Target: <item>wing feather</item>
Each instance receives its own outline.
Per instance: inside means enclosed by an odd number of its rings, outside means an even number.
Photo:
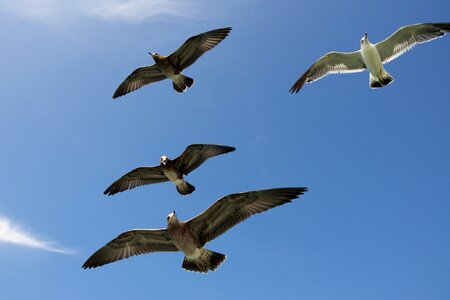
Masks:
[[[198,167],[209,158],[215,156],[227,153],[235,150],[237,148],[233,147],[220,145],[208,144],[193,144],[188,146],[182,154],[174,160],[175,166],[185,175],[187,175]]]
[[[168,236],[166,229],[138,229],[125,232],[117,237],[98,250],[86,260],[82,267],[83,268],[94,268],[132,256],[154,252],[169,251],[179,251]]]
[[[168,178],[164,174],[159,165],[154,167],[140,167],[133,170],[124,175],[112,184],[105,190],[104,195],[111,195],[140,186],[150,184],[158,183],[168,181]]]
[[[380,42],[375,45],[379,53],[383,63],[387,63],[397,58],[419,44],[431,41],[435,39],[443,36],[450,31],[450,23],[423,23],[421,24],[417,24],[405,26],[399,29],[386,39]]]
[[[227,27],[209,31],[195,36],[190,37],[183,45],[167,58],[181,71],[186,68],[193,64],[196,60],[206,52],[212,49],[224,39],[226,38],[231,30],[231,27]]]
[[[120,85],[115,92],[113,96],[114,99],[136,90],[140,88],[145,85],[155,82],[160,81],[167,78],[166,76],[162,74],[160,70],[155,65],[151,65],[153,66],[148,66],[139,68],[133,71]]]
[[[353,52],[329,52],[316,61],[293,85],[290,90],[291,93],[298,93],[305,83],[310,83],[320,79],[329,74],[352,73],[360,72],[366,69],[366,66],[361,55],[360,51],[355,51]]]
[[[260,213],[280,205],[287,203],[305,193],[307,188],[302,187],[300,188],[278,188],[233,194],[223,197],[217,201],[202,213],[194,218],[186,222],[192,232],[203,245],[219,236],[237,224],[255,214]]]

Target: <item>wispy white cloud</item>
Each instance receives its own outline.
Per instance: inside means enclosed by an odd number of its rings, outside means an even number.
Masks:
[[[192,17],[196,15],[195,4],[184,0],[104,0],[90,1],[84,8],[86,14],[108,20],[119,20],[131,22],[140,22],[153,19],[162,16]]]
[[[17,226],[13,226],[9,220],[0,216],[0,242],[4,242],[28,247],[43,249],[48,251],[66,254],[74,254],[74,251],[61,247],[54,242],[43,241],[22,230]]]
[[[53,0],[0,0],[0,10],[17,15],[21,17],[32,18],[46,22],[51,22],[58,23],[70,21],[80,17],[89,18],[95,18],[110,21],[115,21],[115,20],[135,23],[154,20],[160,17],[169,16],[192,18],[198,16],[200,1],[170,0],[81,0],[75,1]]]

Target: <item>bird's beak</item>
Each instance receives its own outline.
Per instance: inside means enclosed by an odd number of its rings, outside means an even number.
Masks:
[[[366,40],[368,35],[366,32],[365,35]]]
[[[150,52],[147,53],[152,56],[154,55]]]

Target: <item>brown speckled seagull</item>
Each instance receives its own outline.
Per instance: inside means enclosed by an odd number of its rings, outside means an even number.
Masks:
[[[187,147],[181,155],[173,160],[169,159],[166,155],[161,156],[160,165],[152,167],[140,167],[135,169],[124,175],[108,187],[103,194],[110,195],[140,186],[144,185],[170,181],[174,183],[178,192],[183,195],[191,194],[195,189],[195,187],[183,179],[183,175],[187,175],[198,167],[209,158],[215,156],[227,153],[235,150],[237,148],[228,146],[209,144],[194,144]]]
[[[278,188],[240,193],[232,194],[221,198],[199,215],[185,222],[178,219],[175,211],[167,216],[167,229],[141,229],[131,230],[123,233],[98,250],[83,263],[83,268],[94,268],[132,256],[153,252],[168,251],[182,251],[185,255],[182,266],[186,270],[205,273],[216,270],[226,258],[225,254],[218,253],[204,248],[206,243],[218,237],[234,226],[255,214],[260,213],[289,202],[306,192],[308,188],[300,187],[294,188]]]
[[[360,50],[352,52],[329,52],[316,61],[294,84],[289,91],[292,93],[298,93],[305,83],[310,83],[320,79],[329,74],[344,73],[351,73],[360,72],[367,69],[370,73],[369,84],[370,88],[381,88],[393,82],[394,78],[384,69],[383,65],[397,58],[415,46],[435,39],[443,36],[450,31],[450,23],[428,23],[409,25],[401,28],[384,40],[376,44],[372,44],[368,39],[367,32],[360,41]]]
[[[231,30],[231,27],[227,27],[209,31],[189,38],[182,46],[169,56],[163,56],[156,53],[149,53],[155,62],[154,65],[139,68],[134,71],[122,82],[113,95],[114,99],[141,88],[142,86],[169,78],[173,81],[173,87],[177,92],[182,93],[194,83],[193,79],[182,74],[182,71],[191,65],[201,56],[206,52],[210,50],[226,38]]]

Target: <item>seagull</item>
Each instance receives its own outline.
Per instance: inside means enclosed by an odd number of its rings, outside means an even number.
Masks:
[[[113,99],[117,98],[142,87],[142,86],[169,78],[173,81],[173,87],[177,92],[182,93],[194,83],[193,79],[182,74],[182,71],[194,63],[202,55],[213,48],[227,37],[232,28],[227,27],[209,31],[189,38],[182,46],[169,56],[162,56],[155,52],[149,53],[155,62],[154,65],[142,67],[135,70],[122,82],[113,95]]]
[[[147,167],[140,167],[135,169],[124,175],[108,187],[103,194],[108,195],[113,195],[120,192],[140,186],[144,185],[170,181],[174,183],[178,192],[183,195],[191,194],[195,189],[195,187],[183,179],[183,175],[187,175],[198,167],[209,158],[218,155],[234,151],[237,148],[228,146],[209,144],[193,144],[188,146],[180,156],[173,160],[169,159],[166,155],[161,156],[159,166]]]
[[[370,73],[370,77],[369,84],[370,88],[380,88],[389,84],[395,80],[384,68],[383,64],[390,62],[405,53],[416,45],[430,41],[443,36],[450,31],[450,23],[424,23],[405,26],[399,29],[388,38],[374,45],[369,40],[366,32],[360,41],[360,50],[352,52],[329,52],[316,61],[294,84],[289,91],[297,94],[305,82],[310,83],[320,79],[328,74],[345,73],[355,73],[368,69]]]
[[[206,273],[210,270],[215,271],[227,257],[223,254],[204,248],[206,243],[218,237],[229,229],[253,215],[287,203],[305,193],[308,189],[304,187],[296,187],[294,188],[278,188],[231,194],[221,198],[199,215],[185,222],[178,219],[175,210],[167,216],[167,229],[137,229],[124,232],[98,250],[83,264],[82,269],[94,268],[132,256],[153,252],[168,251],[182,251],[185,256],[181,267],[189,271]]]

